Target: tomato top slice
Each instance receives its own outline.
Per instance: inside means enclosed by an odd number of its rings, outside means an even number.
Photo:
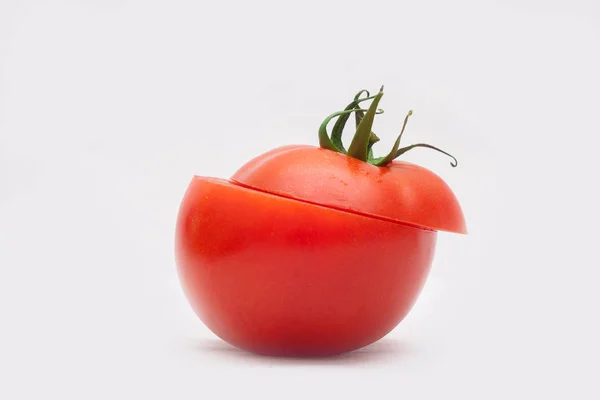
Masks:
[[[265,192],[315,204],[432,230],[438,230],[466,234],[467,230],[462,210],[457,199],[451,189],[439,176],[427,169],[408,162],[394,161],[384,167],[379,167],[340,153],[312,146],[294,145],[277,148],[252,159],[244,165],[232,176],[231,180],[241,185]]]

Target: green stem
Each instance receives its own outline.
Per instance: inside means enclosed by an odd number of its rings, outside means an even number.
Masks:
[[[385,157],[381,157],[373,160],[372,164],[379,166],[387,165],[397,157],[396,153],[397,153],[403,133],[407,124],[409,118],[412,114],[412,110],[410,110],[405,117],[403,125],[400,133],[394,144],[392,149]]]
[[[373,148],[372,150],[373,145],[379,141],[381,139],[374,133],[376,132],[371,131],[369,139],[368,152],[367,156],[367,160],[371,160],[374,158],[373,155]],[[360,123],[360,122],[364,117],[364,112],[358,110],[355,114],[355,119],[356,127],[357,129]],[[355,100],[358,100],[357,99],[363,91],[361,91],[355,96]],[[367,90],[366,92],[369,97],[369,93]]]
[[[328,116],[322,123],[319,128],[319,141],[320,147],[326,149],[342,153],[342,150],[337,147],[330,138],[326,128],[330,121],[334,118],[343,115],[348,114],[359,111],[368,111],[363,109],[353,109],[349,110],[339,111]],[[379,114],[383,113],[383,110],[376,110],[375,114]]]
[[[379,167],[384,167],[408,151],[420,147],[432,149],[442,153],[452,158],[451,166],[455,168],[458,164],[457,159],[449,153],[431,145],[424,143],[415,144],[401,148],[399,146],[409,118],[412,114],[412,110],[406,115],[402,128],[391,150],[385,157],[373,158],[372,145],[380,140],[372,130],[375,115],[384,112],[377,108],[383,95],[383,85],[377,95],[371,97],[367,90],[362,90],[356,94],[353,101],[343,110],[332,114],[325,119],[319,129],[319,143],[322,148],[338,152]],[[348,150],[344,148],[341,138],[344,127],[351,113],[355,113],[357,126],[355,134]],[[334,126],[331,137],[327,132],[327,126],[332,119],[339,117]],[[369,100],[373,100],[367,111],[358,107],[360,103]],[[367,97],[361,98],[362,93],[366,93]]]
[[[331,138],[332,143],[345,154],[346,150],[341,139],[344,127],[347,121],[350,116],[350,113],[340,115],[332,129]],[[349,111],[356,108],[361,102],[373,99],[376,97],[374,96],[370,96],[369,92],[363,89],[355,96],[354,101],[349,104],[346,107],[344,111]],[[366,93],[368,97],[360,99],[361,93]],[[355,110],[356,113],[363,112],[360,110]]]
[[[368,161],[368,152],[369,140],[375,115],[376,115],[377,107],[383,95],[383,86],[375,97],[364,117],[360,122],[355,135],[348,150],[348,155],[363,161]]]
[[[457,167],[458,163],[457,159],[452,155],[438,148],[428,144],[422,143],[417,143],[419,144],[415,144],[408,146],[407,146],[398,150],[395,157],[393,158],[396,158],[409,151],[415,148],[420,147],[432,149],[444,154],[452,158],[452,160],[450,164],[452,167]]]

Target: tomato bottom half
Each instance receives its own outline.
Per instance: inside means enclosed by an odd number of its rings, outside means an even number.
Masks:
[[[261,354],[283,356],[320,356],[337,354],[357,349],[375,342],[390,332],[409,312],[424,285],[433,257],[437,233],[400,224],[298,201],[245,188],[226,180],[195,177],[190,184],[180,207],[177,224],[175,245],[177,269],[184,292],[194,311],[208,328],[223,340],[239,348]]]

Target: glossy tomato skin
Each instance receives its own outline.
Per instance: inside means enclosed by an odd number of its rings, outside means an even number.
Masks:
[[[450,188],[441,178],[426,168],[407,162],[395,161],[384,167],[378,167],[333,151],[306,145],[291,145],[274,149],[251,160],[244,165],[232,176],[232,180],[245,186],[271,193],[329,207],[377,217],[418,227],[464,234],[467,232],[465,220],[459,202]]]
[[[176,257],[178,272],[184,291],[193,309],[204,323],[217,335],[234,346],[257,353],[272,355],[316,356],[337,354],[360,348],[376,341],[392,330],[409,312],[424,284],[432,261],[437,234],[434,230],[420,229],[381,219],[326,207],[246,188],[227,180],[196,177],[191,182],[180,206],[176,231]]]

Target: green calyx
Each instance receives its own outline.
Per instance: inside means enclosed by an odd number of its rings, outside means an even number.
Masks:
[[[400,142],[409,118],[413,114],[411,109],[406,116],[401,131],[390,152],[384,157],[373,157],[372,146],[380,140],[372,130],[375,115],[383,113],[383,110],[377,108],[383,94],[383,85],[378,94],[372,97],[367,90],[362,90],[356,94],[355,98],[344,110],[333,113],[324,120],[319,129],[319,139],[320,147],[341,153],[376,166],[385,166],[409,150],[420,147],[432,149],[444,154],[452,158],[451,166],[455,168],[458,164],[456,157],[438,148],[428,144],[422,143],[415,144],[400,148]],[[355,113],[356,131],[348,149],[346,150],[341,139],[343,130],[347,121],[352,113]],[[326,129],[330,121],[335,118],[337,119],[330,136]],[[367,110],[360,107],[361,102],[373,100]],[[367,96],[361,98],[363,94]]]

